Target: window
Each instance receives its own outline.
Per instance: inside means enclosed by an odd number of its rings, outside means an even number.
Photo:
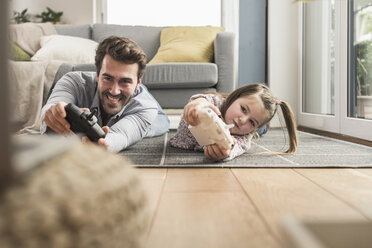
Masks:
[[[221,1],[217,0],[156,0],[138,0],[134,1],[114,0],[106,0],[106,5],[107,11],[106,22],[109,24],[134,25],[157,26],[174,26],[178,25],[199,26],[206,25],[217,26],[221,26]]]

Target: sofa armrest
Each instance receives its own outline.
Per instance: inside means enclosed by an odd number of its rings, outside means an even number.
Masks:
[[[73,71],[95,71],[96,69],[95,65],[93,64],[81,64],[75,65],[67,63],[63,63],[59,68],[56,74],[53,82],[53,86],[56,84],[59,79],[67,73]]]
[[[55,75],[53,82],[49,90],[47,97],[46,96],[44,103],[43,101],[43,106],[44,106],[49,98],[54,87],[58,80],[64,75],[68,72],[72,71],[73,66],[72,64],[64,63],[58,68],[58,70]]]
[[[235,88],[234,52],[234,44],[235,34],[231,32],[222,32],[218,33],[214,42],[214,59],[218,69],[218,73],[217,92],[223,92],[228,93],[232,92]]]
[[[50,96],[52,91],[59,79],[67,73],[73,71],[95,71],[96,69],[94,64],[83,64],[75,65],[67,63],[63,63],[58,69],[57,73],[55,75],[52,86],[51,87],[43,105],[45,105],[46,101],[48,100]]]

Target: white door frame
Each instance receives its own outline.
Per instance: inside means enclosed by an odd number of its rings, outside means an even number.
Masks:
[[[299,75],[298,79],[299,85],[298,120],[298,125],[314,129],[318,129],[323,131],[334,132],[338,132],[335,130],[339,130],[339,108],[337,102],[339,102],[339,84],[335,83],[335,93],[334,97],[335,103],[335,111],[334,115],[326,115],[309,113],[303,112],[303,58],[303,36],[304,32],[303,27],[303,3],[299,3],[299,23],[302,25],[299,25],[299,40],[298,38],[299,46],[299,56],[298,61],[299,65]],[[335,69],[337,75],[338,75],[337,71],[339,66],[336,58]],[[335,51],[335,56],[339,56],[337,54],[337,41],[336,43]],[[335,82],[337,82],[337,76],[335,78]]]
[[[341,110],[340,129],[340,133],[350,136],[356,137],[362,139],[372,141],[372,120],[363,119],[357,118],[352,118],[348,117],[348,100],[344,100],[340,102]],[[340,35],[341,37],[341,60],[346,62],[342,64],[341,72],[342,76],[340,80],[341,87],[340,92],[342,99],[348,99],[348,91],[349,87],[348,82],[348,69],[347,65],[348,53],[347,54],[348,48],[348,23],[346,18],[339,18],[339,24],[343,27]],[[343,14],[347,17],[348,11],[348,1],[341,1],[342,3],[340,7]]]
[[[310,114],[302,111],[303,107],[302,84],[302,66],[299,67],[299,101],[298,124],[301,126],[342,134],[366,140],[372,141],[372,120],[353,118],[348,117],[348,87],[349,89],[348,80],[348,21],[346,17],[348,16],[348,1],[336,0],[335,5],[335,16],[336,20],[335,33],[335,93],[335,113],[333,116],[329,115]],[[299,54],[299,64],[302,65],[302,61],[303,43],[302,38],[303,30],[302,25],[300,25],[299,40],[300,53]],[[300,4],[299,11],[299,17],[300,23],[303,23],[303,4]]]

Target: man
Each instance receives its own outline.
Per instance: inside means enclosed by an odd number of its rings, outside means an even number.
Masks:
[[[73,103],[84,110],[97,110],[98,123],[106,133],[106,138],[97,140],[99,144],[111,151],[118,152],[139,141],[143,138],[164,134],[169,128],[169,120],[157,102],[141,82],[146,66],[146,55],[134,41],[126,38],[112,36],[102,41],[98,46],[95,59],[96,72],[69,72],[58,81],[41,113],[41,134],[45,133],[48,128],[59,134],[69,134],[71,125],[65,120],[66,114],[64,107],[69,103]],[[83,142],[87,142],[88,138],[83,136]]]

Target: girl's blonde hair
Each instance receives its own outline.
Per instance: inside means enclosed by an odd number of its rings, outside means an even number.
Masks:
[[[257,128],[259,128],[268,123],[273,117],[277,111],[279,105],[281,108],[287,129],[288,134],[289,138],[289,148],[285,153],[289,154],[293,154],[297,149],[298,142],[296,125],[293,113],[288,103],[281,101],[273,95],[271,91],[266,85],[262,84],[248,84],[237,89],[229,94],[217,93],[226,99],[221,108],[221,113],[223,118],[225,118],[226,111],[231,105],[234,101],[241,97],[256,95],[262,100],[264,107],[268,113],[268,118]]]

